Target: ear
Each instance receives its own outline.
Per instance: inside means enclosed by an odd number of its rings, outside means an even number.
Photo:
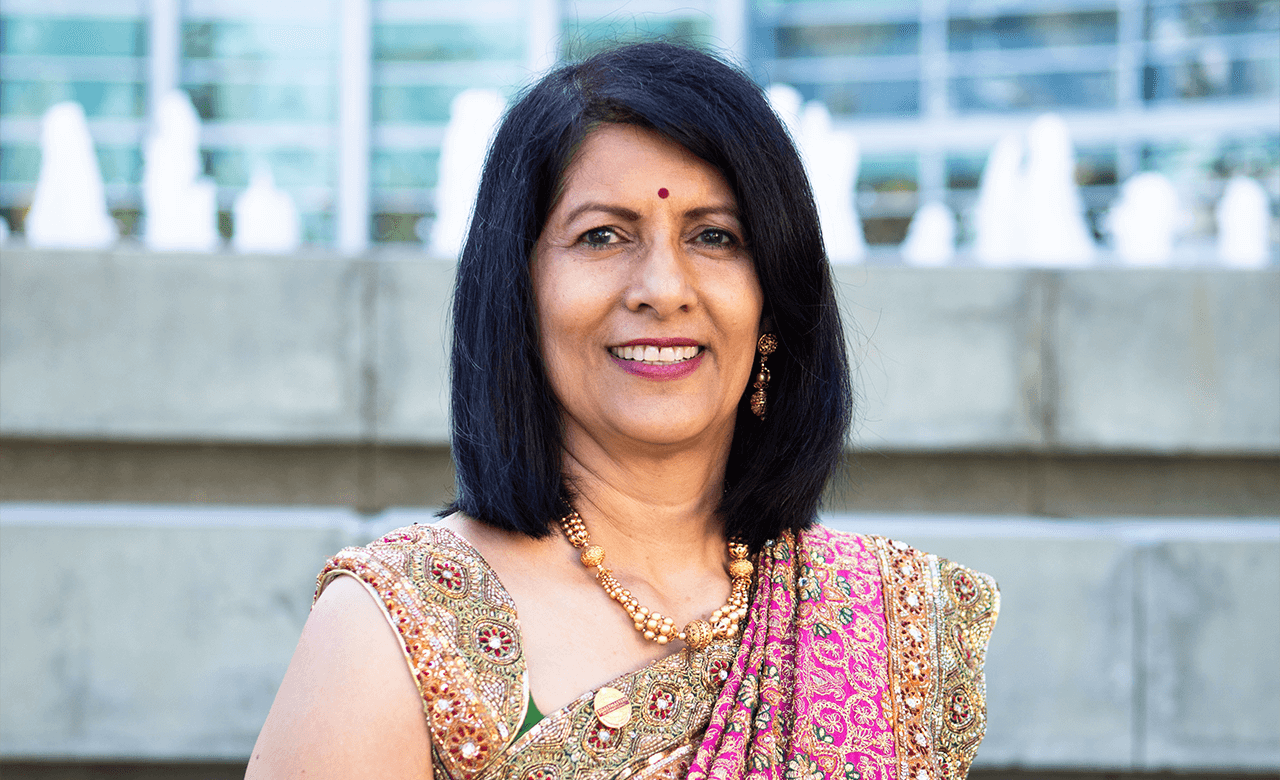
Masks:
[[[757,338],[765,333],[772,332],[773,328],[772,318],[768,315],[762,313],[760,324],[758,329]]]

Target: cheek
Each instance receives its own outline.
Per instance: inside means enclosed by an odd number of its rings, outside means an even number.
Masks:
[[[561,385],[556,375],[589,358],[593,351],[592,347],[598,339],[598,324],[602,321],[600,288],[598,284],[580,274],[568,273],[570,269],[550,263],[547,267],[535,270],[535,302],[543,354],[554,384]]]

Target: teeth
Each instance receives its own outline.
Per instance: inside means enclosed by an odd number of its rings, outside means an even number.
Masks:
[[[624,360],[633,360],[658,365],[675,363],[690,359],[698,355],[701,350],[700,346],[660,347],[649,345],[647,346],[627,346],[610,348],[611,354]]]

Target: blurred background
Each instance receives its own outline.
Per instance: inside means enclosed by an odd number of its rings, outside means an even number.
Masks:
[[[307,0],[6,0],[0,12],[0,776],[7,778],[239,777],[303,625],[317,572],[331,553],[412,521],[428,522],[453,491],[447,436],[446,305],[481,144],[503,106],[548,68],[618,42],[660,37],[702,47],[739,64],[769,91],[807,156],[833,258],[862,407],[845,465],[824,506],[824,523],[891,535],[995,575],[1005,599],[988,660],[990,722],[974,778],[1275,777],[1280,773],[1280,9],[1278,0]]]

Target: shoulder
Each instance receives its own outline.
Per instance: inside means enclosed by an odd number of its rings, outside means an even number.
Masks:
[[[439,526],[414,525],[394,530],[366,546],[343,549],[327,563],[318,577],[317,596],[338,577],[350,574],[372,592],[400,642],[424,709],[429,711],[433,742],[440,747],[437,754],[451,774],[469,774],[480,770],[493,759],[524,718],[528,695],[527,677],[514,603],[480,553],[456,533]]]

